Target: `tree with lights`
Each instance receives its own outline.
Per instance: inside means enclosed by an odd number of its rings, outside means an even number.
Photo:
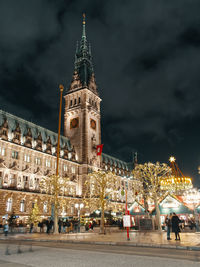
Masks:
[[[39,208],[37,204],[37,201],[34,205],[34,207],[33,207],[29,216],[29,221],[30,225],[32,222],[34,226],[36,226],[40,219],[39,212]]]
[[[166,164],[157,162],[156,164],[150,163],[141,164],[137,164],[133,172],[134,177],[143,185],[141,188],[141,192],[145,197],[146,199],[149,198],[153,199],[155,206],[156,210],[156,214],[158,226],[158,230],[161,231],[161,227],[160,212],[159,208],[158,201],[161,196],[163,192],[161,189],[161,180],[167,175],[171,172],[171,168]]]
[[[105,210],[110,198],[111,198],[112,191],[114,187],[116,178],[114,174],[112,172],[98,171],[94,171],[88,175],[89,180],[86,180],[85,184],[86,188],[84,201],[85,201],[90,208],[100,208],[101,210],[101,216],[100,233],[103,234],[104,232],[104,214]]]
[[[68,199],[64,199],[65,194],[66,195],[70,185],[69,182],[69,178],[66,177],[64,178],[61,177],[56,175],[51,175],[53,176],[42,178],[40,185],[41,191],[43,191],[47,194],[48,200],[50,196],[50,200],[54,207],[54,234],[58,234],[58,215],[59,209],[62,205],[64,202],[66,206],[67,200]]]

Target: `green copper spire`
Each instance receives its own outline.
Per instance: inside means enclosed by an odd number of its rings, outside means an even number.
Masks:
[[[83,14],[82,29],[82,34],[81,38],[80,43],[77,43],[75,57],[75,61],[74,65],[75,65],[74,71],[79,79],[82,87],[86,87],[90,90],[92,90],[95,94],[99,94],[98,93],[96,89],[96,85],[93,67],[92,60],[91,48],[90,43],[88,46],[86,35],[86,19],[85,14]]]

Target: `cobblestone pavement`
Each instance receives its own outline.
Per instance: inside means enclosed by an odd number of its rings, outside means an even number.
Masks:
[[[46,241],[50,241],[71,242],[78,242],[110,244],[118,244],[140,245],[157,246],[168,247],[172,246],[173,247],[195,247],[200,249],[200,233],[181,233],[181,241],[175,241],[173,232],[171,235],[172,240],[167,240],[166,236],[166,232],[159,233],[157,232],[136,232],[132,231],[130,234],[130,241],[127,240],[126,232],[113,233],[109,233],[105,235],[100,235],[97,233],[89,232],[91,233],[85,233],[59,234],[60,235],[49,234],[51,235],[35,233],[31,234],[20,234],[12,235],[5,237],[1,234],[0,239],[28,240]]]
[[[116,247],[115,246],[108,250],[104,247],[101,251],[94,251],[91,245],[81,249],[73,249],[76,245],[75,243],[73,248],[57,248],[37,246],[32,247],[25,245],[20,246],[11,244],[7,247],[7,244],[0,244],[0,267],[26,267],[30,266],[35,267],[57,267],[70,266],[89,267],[112,266],[119,267],[117,266],[150,267],[180,267],[178,266],[185,267],[195,267],[200,266],[200,264],[195,257],[194,251],[188,251],[188,253],[193,253],[193,258],[184,256],[181,260],[179,254],[177,258],[171,259],[170,250],[165,255],[160,255],[161,250],[168,251],[165,249],[154,249],[155,251],[154,255],[159,255],[160,257],[148,255],[148,251],[143,254],[147,256],[135,255],[134,251],[131,252],[131,249]],[[6,253],[11,255],[5,255]]]

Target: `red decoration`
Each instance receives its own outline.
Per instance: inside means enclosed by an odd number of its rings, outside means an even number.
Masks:
[[[100,156],[102,154],[103,144],[99,145],[98,144],[96,148],[97,154],[97,156]]]

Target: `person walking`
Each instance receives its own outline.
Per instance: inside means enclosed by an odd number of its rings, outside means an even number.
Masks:
[[[176,233],[175,234],[175,240],[179,240],[180,242],[180,236],[179,232],[180,234],[180,229],[179,224],[181,221],[178,216],[174,213],[173,212],[172,221],[172,232]]]
[[[170,236],[171,228],[171,216],[172,218],[171,214],[171,212],[169,216],[167,214],[165,221],[165,222],[167,229],[167,240],[171,240]]]
[[[9,226],[7,221],[4,225],[4,235],[7,236],[8,234]]]

